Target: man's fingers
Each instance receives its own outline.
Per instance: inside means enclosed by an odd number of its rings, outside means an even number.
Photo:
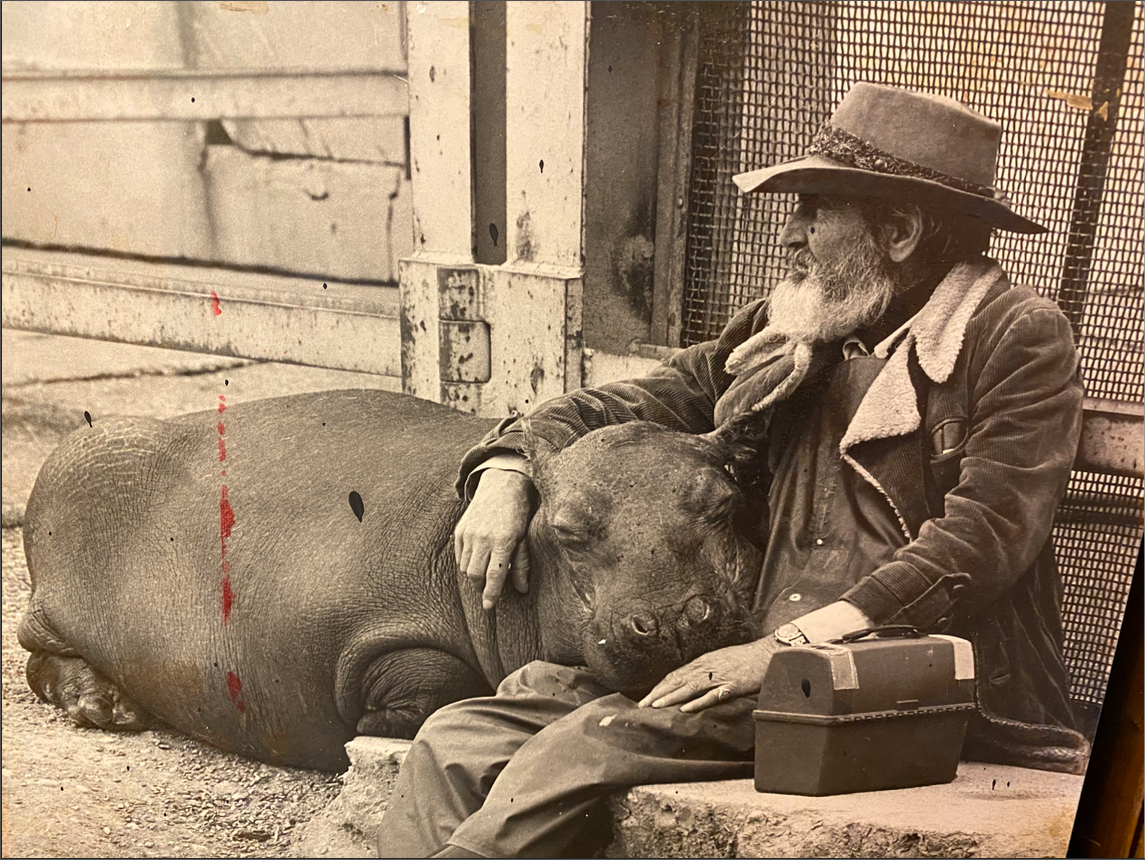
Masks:
[[[471,551],[465,567],[465,572],[472,585],[479,590],[483,589],[489,562],[489,552],[479,546]]]
[[[524,594],[528,592],[530,567],[526,541],[522,540],[517,546],[513,554],[513,559],[510,571],[514,586],[519,593]]]
[[[492,609],[500,598],[506,579],[509,573],[509,556],[500,551],[494,553],[490,556],[485,577],[485,583],[483,593],[483,608],[487,611]]]
[[[689,701],[695,697],[700,693],[702,688],[697,684],[693,682],[688,682],[652,701],[652,708],[661,708],[679,704]]]
[[[460,530],[455,533],[455,555],[459,570],[467,572],[472,553],[472,543],[464,538]]]
[[[730,685],[723,685],[714,689],[710,690],[700,698],[682,705],[680,711],[687,713],[693,713],[707,708],[720,702],[730,699],[735,694]]]
[[[638,703],[638,707],[646,707],[681,686],[683,682],[676,672],[671,672],[662,680]]]

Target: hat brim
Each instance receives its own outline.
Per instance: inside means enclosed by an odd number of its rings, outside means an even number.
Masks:
[[[850,167],[821,155],[811,155],[762,169],[735,175],[732,179],[743,193],[764,193],[842,194],[885,197],[904,200],[957,215],[984,220],[1003,231],[1033,234],[1048,232],[1046,228],[1017,214],[1001,201],[954,189],[935,181],[914,177],[891,175]]]

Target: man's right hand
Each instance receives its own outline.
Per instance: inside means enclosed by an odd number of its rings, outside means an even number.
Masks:
[[[455,552],[459,569],[465,572],[475,588],[482,593],[483,608],[490,612],[499,600],[507,577],[511,574],[515,588],[522,594],[528,591],[529,562],[525,539],[536,493],[530,478],[521,472],[490,468],[484,470],[472,499],[455,530]]]

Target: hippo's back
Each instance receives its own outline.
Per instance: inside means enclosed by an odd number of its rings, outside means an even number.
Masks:
[[[395,640],[422,617],[449,614],[448,566],[440,563],[460,507],[452,488],[459,459],[493,423],[409,397],[362,389],[281,397],[214,409],[165,421],[130,419],[99,420],[69,437],[44,465],[28,504],[24,541],[34,588],[31,611],[45,629],[122,687],[145,709],[174,725],[229,749],[270,760],[315,761],[354,732],[334,698],[333,671],[346,641],[381,618],[392,619]],[[443,643],[444,648],[464,653],[465,641]]]

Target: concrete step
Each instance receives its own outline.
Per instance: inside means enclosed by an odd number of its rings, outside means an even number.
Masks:
[[[757,793],[750,780],[641,786],[612,797],[613,838],[606,855],[610,857],[1063,857],[1067,849],[1083,777],[964,761],[951,784],[819,798]],[[382,826],[382,816],[409,741],[360,736],[346,745],[351,762],[341,793],[328,812],[332,823],[371,836]]]

